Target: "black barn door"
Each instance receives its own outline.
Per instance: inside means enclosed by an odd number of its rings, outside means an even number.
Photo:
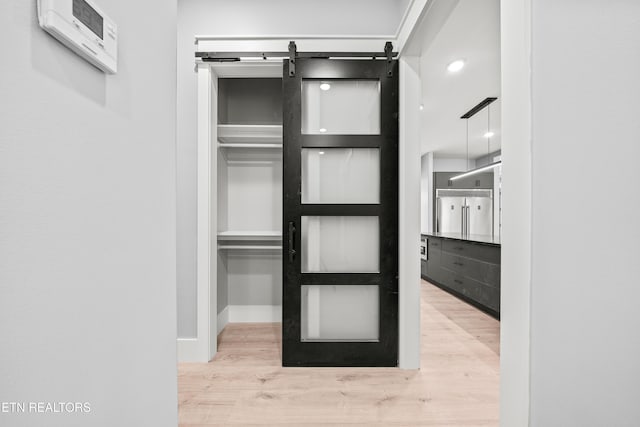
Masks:
[[[284,61],[283,86],[284,103],[283,128],[284,135],[283,268],[283,366],[397,366],[398,338],[398,61],[299,58],[295,63],[295,74],[290,77],[288,60]]]

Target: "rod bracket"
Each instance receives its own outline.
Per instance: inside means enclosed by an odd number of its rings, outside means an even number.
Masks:
[[[393,75],[393,46],[391,42],[388,40],[385,44],[384,50],[387,62],[387,77],[392,77]]]
[[[297,54],[297,49],[296,45],[294,41],[290,41],[288,46],[289,54],[289,77],[295,77],[295,66]]]

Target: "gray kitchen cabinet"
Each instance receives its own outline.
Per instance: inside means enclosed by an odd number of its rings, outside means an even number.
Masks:
[[[461,173],[462,172],[434,172],[435,189],[493,189],[494,185],[494,176],[493,172],[486,172],[477,174],[464,178],[453,181],[450,180],[450,178]]]
[[[500,318],[500,245],[494,242],[478,241],[456,237],[445,237],[435,233],[423,235],[427,242],[427,260],[422,262],[422,278],[497,318]]]

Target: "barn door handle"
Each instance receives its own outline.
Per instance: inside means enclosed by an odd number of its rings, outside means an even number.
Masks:
[[[295,247],[295,236],[296,228],[294,222],[290,221],[288,225],[288,244],[289,262],[293,262],[295,257],[296,252]]]

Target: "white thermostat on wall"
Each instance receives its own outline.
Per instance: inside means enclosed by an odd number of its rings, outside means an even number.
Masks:
[[[86,0],[37,0],[39,25],[45,30],[78,54],[105,72],[113,74],[117,72],[117,25],[103,13],[99,9],[94,3]]]

